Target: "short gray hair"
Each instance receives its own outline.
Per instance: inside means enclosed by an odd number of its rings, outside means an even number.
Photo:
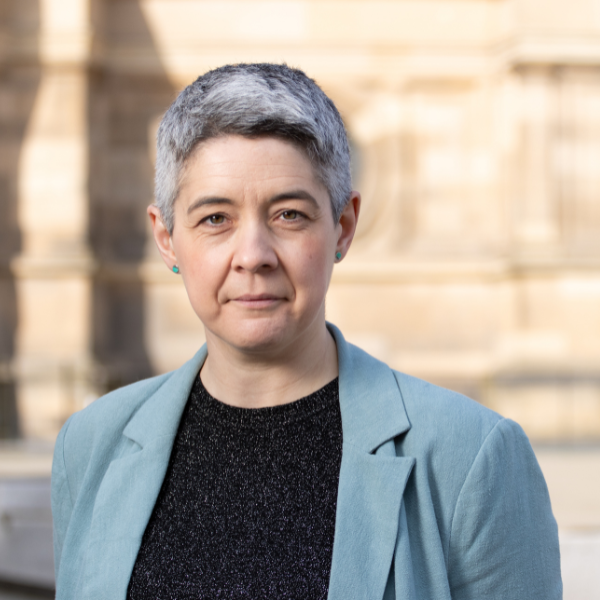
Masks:
[[[350,154],[346,131],[340,115],[334,104],[314,81],[303,72],[283,64],[260,63],[228,65],[209,71],[183,90],[165,114],[158,128],[155,185],[155,199],[166,227],[172,234],[174,225],[174,208],[185,163],[199,143],[212,138],[233,134],[251,138],[271,136],[290,141],[305,151],[318,177],[329,193],[334,218],[336,223],[349,199],[351,191]]]

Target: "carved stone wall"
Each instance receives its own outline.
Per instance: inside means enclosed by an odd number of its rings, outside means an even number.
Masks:
[[[364,195],[358,239],[346,260],[336,267],[328,299],[328,316],[349,338],[397,368],[462,391],[521,423],[534,439],[599,439],[600,431],[600,4],[591,0],[61,0],[3,0],[0,31],[0,345],[1,435],[15,434],[18,414],[23,435],[51,437],[65,417],[106,389],[181,365],[203,341],[202,329],[188,304],[180,279],[166,271],[149,240],[144,207],[151,201],[153,140],[159,118],[180,88],[211,67],[238,61],[282,61],[303,68],[323,86],[340,107],[353,142],[355,185]]]

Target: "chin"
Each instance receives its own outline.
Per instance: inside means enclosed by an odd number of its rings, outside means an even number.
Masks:
[[[260,354],[273,352],[281,350],[289,344],[293,338],[293,333],[296,329],[295,324],[277,319],[251,319],[238,324],[238,326],[228,332],[229,335],[221,337],[226,341],[241,351]]]

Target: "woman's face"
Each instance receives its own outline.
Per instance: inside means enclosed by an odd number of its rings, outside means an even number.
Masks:
[[[175,226],[170,239],[154,207],[149,208],[158,245],[168,266],[178,264],[193,308],[205,326],[208,341],[219,341],[244,352],[270,353],[283,351],[317,328],[324,326],[324,300],[337,252],[346,253],[354,233],[360,198],[355,192],[339,223],[334,223],[328,192],[316,177],[310,162],[303,152],[292,144],[275,138],[250,139],[233,135],[209,140],[201,144],[187,162],[175,208]]]

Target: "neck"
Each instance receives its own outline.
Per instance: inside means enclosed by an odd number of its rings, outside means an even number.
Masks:
[[[235,406],[246,408],[259,408],[289,403],[310,394],[324,386],[338,375],[337,350],[332,336],[326,328],[325,323],[320,322],[321,327],[310,328],[294,343],[293,347],[268,355],[249,354],[234,348],[207,333],[208,356],[201,370],[201,378],[204,386],[211,395],[223,402]]]

